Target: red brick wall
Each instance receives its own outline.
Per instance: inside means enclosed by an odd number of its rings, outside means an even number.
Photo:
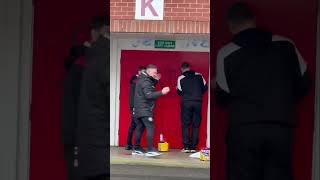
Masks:
[[[210,0],[165,0],[164,19],[163,21],[148,21],[134,20],[135,12],[135,0],[110,0],[111,28],[111,32],[149,32],[172,33],[210,33]]]

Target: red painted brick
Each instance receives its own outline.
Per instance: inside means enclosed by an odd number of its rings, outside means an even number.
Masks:
[[[116,14],[114,15],[121,15],[119,16],[128,15],[126,14],[128,13],[119,11],[114,13]]]
[[[202,8],[204,6],[201,4],[192,4],[191,7],[194,8]]]
[[[210,19],[209,17],[198,17],[197,16],[196,21],[203,21],[207,22],[211,20]]]
[[[184,0],[172,0],[172,3],[184,3],[186,1]]]
[[[197,0],[197,2],[198,4],[203,3],[211,3],[209,1],[211,0]]]
[[[189,8],[190,6],[190,4],[178,4],[178,7],[181,8]]]
[[[116,15],[113,15],[112,18],[113,19],[119,19],[123,16]]]
[[[145,32],[146,28],[145,21],[142,21],[141,24],[140,30],[141,32]]]
[[[121,0],[121,2],[136,2],[133,0]]]
[[[191,21],[192,21],[190,15],[189,17],[185,17],[185,19],[184,20],[188,22]]]
[[[110,7],[115,7],[116,3],[110,3]]]
[[[197,12],[197,9],[195,8],[187,8],[186,7],[185,12]]]
[[[136,24],[136,28],[137,32],[140,32],[140,22],[137,22]]]
[[[165,7],[178,7],[178,4],[165,4]]]
[[[156,32],[155,28],[154,27],[154,22],[150,22],[152,23],[149,23],[151,28],[150,29],[151,32]]]
[[[172,8],[164,8],[164,12],[172,12]]]
[[[156,32],[160,32],[160,24],[158,23],[156,23]]]
[[[190,16],[193,17],[202,17],[202,13],[200,13],[196,12],[198,13],[190,13]]]
[[[171,17],[171,20],[176,21],[184,20],[184,17]]]
[[[180,21],[179,24],[179,33],[183,33],[184,31],[184,22],[186,21]]]
[[[172,17],[166,16],[164,17],[164,21],[168,21],[172,20]]]
[[[165,26],[167,21],[161,21],[160,24],[160,32],[166,32],[166,27]]]
[[[171,21],[169,22],[170,26],[169,33],[174,33],[175,31],[175,23],[172,23],[175,21]]]
[[[117,24],[117,20],[114,20],[113,23],[114,26],[113,29],[115,32],[118,32],[117,28],[116,30]]]
[[[116,3],[116,6],[119,7],[128,7],[128,3]]]
[[[126,32],[126,27],[124,26],[126,26],[125,22],[121,21],[120,25],[120,29],[121,31]]]
[[[196,4],[197,0],[193,0],[188,3],[182,3],[176,4],[177,0],[165,0],[165,8],[164,21],[140,21],[134,20],[134,11],[135,5],[132,0],[111,0],[113,7],[110,12],[111,18],[111,28],[112,32],[152,32],[175,33],[210,33],[210,5],[207,3],[201,4],[197,3]],[[127,7],[122,5],[128,5],[130,2],[131,7]],[[124,8],[114,7],[117,5]],[[184,0],[184,2],[188,2],[190,0]]]
[[[187,31],[187,22],[185,21],[183,21],[183,27],[182,25],[183,32],[181,33],[186,33]]]
[[[127,32],[132,32],[133,30],[133,25],[132,21],[128,20],[127,21],[128,25]]]
[[[190,16],[190,13],[177,13],[177,16],[182,17],[186,17]]]
[[[190,33],[192,32],[193,22],[190,21],[187,23],[188,25],[187,31],[188,30],[187,32]]]
[[[127,12],[127,16],[135,16],[135,12]]]
[[[177,23],[180,21],[176,21],[178,22],[173,25],[174,26],[173,29],[173,33],[178,32],[179,28]]]
[[[206,29],[205,33],[209,33],[210,31],[210,23],[206,23],[205,28]]]
[[[210,13],[203,13],[202,16],[205,17],[210,17]]]
[[[185,0],[185,3],[191,3],[195,4],[196,2],[196,0]]]
[[[143,31],[147,31],[148,25],[149,24],[145,22],[147,21],[143,21]]]
[[[124,11],[134,12],[135,11],[134,7],[121,7],[121,10]],[[112,10],[113,10],[113,9],[112,8]]]
[[[130,32],[135,32],[136,30],[136,25],[135,21],[131,21],[131,27]]]
[[[200,8],[196,10],[198,11],[196,12],[207,13],[209,12],[209,9]]]
[[[148,24],[148,32],[152,31],[152,22],[151,22],[149,23]]]
[[[132,18],[132,16],[122,16],[122,19],[126,19],[131,20]]]
[[[135,7],[135,3],[128,3],[128,7]]]
[[[172,12],[184,12],[185,11],[184,8],[172,8]]]
[[[203,4],[203,8],[207,8],[210,9],[210,4]]]
[[[142,22],[142,21],[122,20],[117,20],[113,22],[112,21],[113,27],[110,29],[114,32],[151,32],[182,33],[210,33],[209,24],[209,22],[196,22],[179,20],[175,21],[146,21],[148,22],[143,21],[143,25],[144,24],[147,25],[144,29],[140,29],[138,28],[138,24]],[[120,22],[120,27],[116,25],[115,26],[116,22]]]
[[[121,11],[121,7],[114,7],[109,10],[112,12],[117,12]]]
[[[197,22],[197,32],[200,33],[201,33],[201,23],[199,22]]]
[[[171,12],[166,12],[165,11],[164,16],[167,17],[177,16],[177,13]]]

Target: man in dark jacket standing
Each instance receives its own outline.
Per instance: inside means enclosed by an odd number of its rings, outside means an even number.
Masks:
[[[135,120],[134,117],[133,110],[134,112],[134,103],[135,89],[137,81],[137,80],[139,76],[143,71],[144,73],[146,69],[144,66],[140,66],[138,69],[138,73],[131,78],[130,80],[130,84],[129,101],[130,111],[131,121],[130,126],[128,131],[127,140],[127,146],[124,148],[127,150],[132,150],[133,147],[132,142],[132,137],[137,125]]]
[[[91,47],[87,49],[86,56],[87,65],[83,77],[82,87],[80,99],[79,114],[78,139],[79,145],[79,168],[84,178],[90,180],[105,180],[110,175],[109,168],[109,145],[109,122],[110,112],[109,101],[110,83],[109,70],[110,64],[109,56],[110,52],[109,29],[106,25],[106,21],[102,18],[96,18],[92,23],[92,32],[97,34],[97,40],[91,44]]]
[[[295,103],[305,95],[308,89],[307,65],[292,41],[288,39],[257,28],[254,15],[246,4],[239,3],[232,6],[228,13],[228,21],[231,31],[234,35],[232,42],[225,46],[219,51],[217,59],[217,74],[216,79],[217,83],[215,94],[217,103],[227,108],[229,113],[229,131],[226,139],[227,145],[227,180],[292,180],[292,157],[293,131],[296,124],[295,107]]]
[[[134,105],[134,113],[137,120],[137,127],[135,135],[135,146],[133,152],[133,154],[141,155],[145,154],[147,156],[156,156],[161,155],[153,148],[154,124],[154,114],[155,100],[160,97],[169,93],[170,89],[169,87],[162,88],[162,91],[155,91],[156,82],[159,78],[157,71],[157,67],[153,65],[149,65],[146,70],[146,72],[142,72],[138,79],[136,86],[135,92]],[[147,132],[148,151],[147,153],[142,149],[140,145],[141,137],[146,126]]]
[[[78,109],[81,83],[82,79],[82,74],[85,67],[84,54],[85,56],[85,46],[73,46],[70,50],[70,55],[66,58],[65,63],[65,76],[64,80],[62,101],[61,118],[61,138],[64,149],[64,157],[66,166],[67,178],[69,180],[78,180],[79,178],[78,168],[75,166],[76,158],[75,154],[77,150],[78,145],[76,135],[77,131],[78,113]]]
[[[202,105],[203,94],[207,91],[208,87],[202,75],[191,70],[188,63],[183,63],[181,66],[181,70],[183,74],[178,78],[177,87],[177,92],[180,97],[181,95],[181,123],[182,131],[183,147],[182,152],[187,153],[191,152],[192,153],[196,152],[196,150],[199,140],[199,129],[201,121]],[[190,125],[192,125],[192,136],[190,141]]]

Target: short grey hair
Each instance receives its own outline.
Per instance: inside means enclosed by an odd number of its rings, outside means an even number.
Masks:
[[[158,69],[156,65],[151,64],[149,65],[148,65],[146,69],[148,70],[151,69]]]

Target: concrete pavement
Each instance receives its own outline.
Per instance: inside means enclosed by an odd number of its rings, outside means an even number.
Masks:
[[[209,169],[210,167],[210,163],[209,161],[205,162],[201,161],[198,159],[194,159],[189,157],[190,154],[181,153],[179,150],[170,150],[170,152],[164,153],[160,156],[155,158],[149,158],[142,156],[135,156],[131,155],[131,151],[127,151],[123,149],[125,148],[119,147],[112,147],[110,151],[110,157],[111,165],[129,165],[150,166],[170,167],[181,168],[196,168]]]
[[[209,180],[210,178],[210,169],[204,168],[187,168],[167,167],[151,166],[129,165],[111,165],[111,180]]]

